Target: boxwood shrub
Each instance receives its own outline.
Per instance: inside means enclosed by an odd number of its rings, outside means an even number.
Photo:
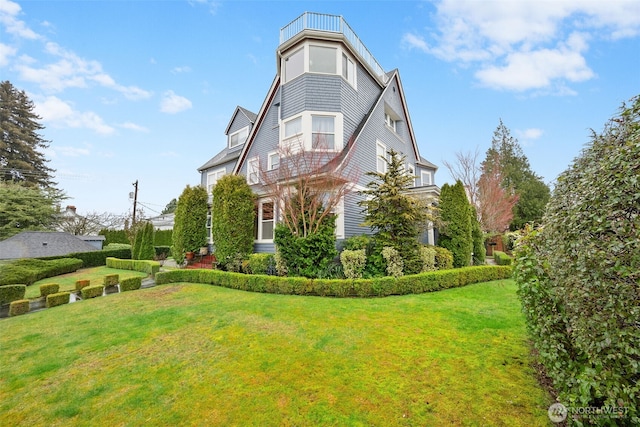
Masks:
[[[264,275],[249,275],[212,270],[175,270],[157,273],[156,284],[160,285],[169,283],[184,282],[210,284],[235,289],[257,292],[283,294],[329,296],[334,297],[375,297],[421,293],[428,292],[482,282],[507,278],[511,277],[511,266],[477,266],[457,269],[435,271],[398,277],[385,277],[369,279],[356,279],[336,280],[314,279],[298,277],[280,277]]]
[[[513,262],[513,258],[505,253],[500,251],[494,251],[494,259],[498,265],[512,265]]]
[[[40,260],[51,260],[69,258],[76,258],[83,261],[83,267],[86,268],[100,266],[105,266],[107,257],[113,257],[123,259],[131,259],[131,247],[126,248],[108,249],[97,251],[74,253],[68,254],[64,256],[44,257]]]
[[[141,288],[142,277],[132,277],[130,278],[122,279],[120,282],[120,292],[122,292],[141,289],[139,288]]]
[[[28,313],[30,309],[30,305],[29,300],[25,299],[20,299],[22,300],[18,300],[11,302],[9,310],[9,316],[15,316],[23,314]]]
[[[110,274],[103,277],[103,283],[104,287],[114,286],[118,284],[119,282],[119,275],[117,274]]]
[[[43,284],[39,286],[41,298],[42,297],[47,297],[48,295],[55,294],[59,292],[59,284],[53,283],[46,283],[48,284]]]
[[[70,292],[61,292],[57,293],[46,295],[46,307],[49,308],[69,303],[70,297]]]
[[[0,305],[10,303],[13,301],[20,300],[24,298],[26,290],[26,285],[22,284],[14,284],[12,285],[8,285],[0,286]]]
[[[160,263],[156,261],[146,260],[139,260],[119,259],[111,257],[106,259],[106,266],[111,268],[136,271],[143,272],[149,274],[153,276],[159,271],[160,267]]]
[[[104,286],[102,285],[93,285],[95,286],[90,286],[86,287],[81,290],[81,296],[83,300],[93,298],[100,296],[102,296],[104,292]]]

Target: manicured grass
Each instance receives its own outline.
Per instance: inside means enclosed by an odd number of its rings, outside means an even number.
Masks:
[[[102,285],[104,276],[111,274],[118,274],[120,279],[131,277],[147,277],[146,273],[139,272],[128,270],[124,270],[109,268],[103,266],[79,270],[75,272],[50,278],[46,278],[36,282],[32,285],[27,287],[25,298],[36,298],[40,296],[39,285],[47,283],[56,283],[60,285],[60,292],[75,290],[75,282],[78,280],[90,280],[92,285]]]
[[[339,299],[261,294],[193,284],[166,285],[77,303],[0,321],[0,425],[256,425],[423,426],[432,425],[494,425],[517,426],[550,425],[547,417],[548,397],[538,386],[531,366],[524,325],[513,281],[496,281],[427,294],[373,299]]]

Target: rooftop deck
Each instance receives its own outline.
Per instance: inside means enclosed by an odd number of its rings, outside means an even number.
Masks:
[[[310,12],[305,12],[280,30],[280,44],[284,43],[304,30],[308,30],[321,31],[342,34],[351,47],[382,81],[387,82],[387,76],[384,70],[344,19],[342,16],[332,15]]]

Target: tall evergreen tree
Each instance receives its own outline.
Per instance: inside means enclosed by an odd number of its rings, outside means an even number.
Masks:
[[[192,187],[187,185],[179,197],[175,213],[174,226],[172,236],[172,254],[174,258],[178,263],[182,263],[186,252],[194,252],[207,244],[207,230],[206,225],[208,209],[208,195],[206,189],[200,186],[196,186]]]
[[[370,172],[366,174],[374,178],[361,193],[368,198],[358,203],[364,208],[364,225],[369,227],[376,233],[374,238],[377,250],[387,246],[392,247],[398,251],[403,259],[406,273],[410,274],[420,272],[422,263],[419,252],[419,236],[425,229],[430,214],[422,200],[408,194],[408,189],[413,186],[414,178],[406,173],[404,166],[405,157],[391,149],[388,154],[386,173]]]
[[[0,241],[26,230],[46,230],[51,228],[55,221],[57,212],[55,208],[56,199],[46,190],[35,187],[29,187],[11,182],[2,182],[0,179]]]
[[[493,172],[493,166],[496,161],[500,169],[502,180],[502,187],[509,190],[513,190],[519,198],[513,209],[513,218],[510,225],[511,230],[521,229],[528,222],[539,222],[543,216],[546,205],[550,197],[550,190],[541,177],[533,171],[517,139],[511,136],[509,130],[500,119],[499,125],[494,132],[491,148],[487,152],[486,158],[482,165],[483,174]]]
[[[17,90],[9,81],[2,81],[0,85],[0,181],[11,181],[28,185],[51,189],[55,187],[52,177],[54,170],[47,166],[48,161],[41,150],[48,148],[50,141],[45,140],[39,133],[45,127],[39,123],[40,117],[34,113],[34,105],[24,91]]]
[[[440,198],[440,233],[438,245],[447,249],[453,253],[453,266],[457,268],[469,265],[473,248],[472,220],[471,215],[472,210],[467,198],[464,186],[461,181],[458,180],[455,185],[444,184],[441,189]]]

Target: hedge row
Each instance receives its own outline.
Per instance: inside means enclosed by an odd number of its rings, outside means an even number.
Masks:
[[[39,288],[41,297],[47,297],[48,295],[55,294],[59,292],[59,284],[55,283],[49,283],[45,284],[41,284]]]
[[[52,294],[46,296],[46,307],[49,308],[69,303],[70,299],[70,292],[61,292]]]
[[[0,285],[15,284],[23,284],[30,285],[39,280],[68,273],[75,272],[83,266],[83,261],[76,258],[63,258],[61,259],[46,260],[38,259],[21,259],[0,267]]]
[[[156,261],[144,260],[139,260],[119,259],[110,257],[106,259],[106,266],[110,268],[143,272],[149,274],[153,276],[159,272],[160,267],[160,263]]]
[[[104,286],[102,285],[94,285],[96,286],[92,286],[84,287],[81,291],[81,296],[83,300],[84,300],[100,296],[102,296],[104,292]]]
[[[9,310],[9,316],[15,316],[27,313],[30,309],[30,304],[29,300],[22,299],[11,302]]]
[[[282,277],[262,275],[250,275],[212,270],[185,269],[163,272],[156,274],[156,285],[181,282],[201,283],[248,291],[281,294],[308,295],[340,297],[377,297],[395,295],[415,294],[434,291],[487,281],[510,278],[512,269],[508,266],[476,266],[456,269],[428,272],[415,275],[402,276],[397,278],[389,277],[370,279],[357,279],[335,280],[313,279],[298,277]]]
[[[26,289],[26,285],[20,284],[14,284],[8,285],[0,286],[0,305],[10,303],[14,301],[23,299],[25,295]]]
[[[497,265],[512,265],[513,263],[513,258],[507,254],[503,252],[499,251],[494,251],[494,261],[495,259]]]
[[[123,279],[120,282],[120,292],[130,291],[135,290],[137,290],[141,288],[142,278],[140,277],[133,277],[129,278]]]
[[[47,257],[39,258],[43,260],[49,260],[65,258],[75,258],[83,260],[83,267],[86,268],[101,266],[105,266],[107,257],[111,257],[123,259],[131,259],[131,248],[120,248],[118,249],[108,249],[99,251],[95,251],[78,253],[73,253],[62,256]]]

